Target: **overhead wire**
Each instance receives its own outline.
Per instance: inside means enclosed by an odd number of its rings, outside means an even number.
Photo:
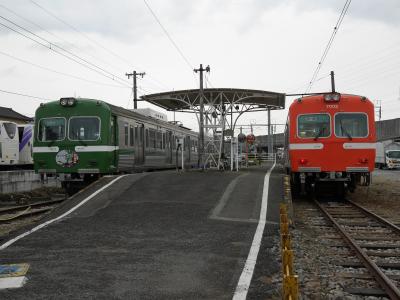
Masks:
[[[109,84],[92,80],[81,77],[71,74],[66,73],[49,68],[43,66],[23,59],[17,57],[7,53],[0,51],[0,54],[8,57],[18,61],[35,67],[41,69],[57,74],[72,78],[90,83],[105,86],[119,88],[132,88],[130,87],[125,87],[127,86]]]
[[[126,80],[108,71],[103,68],[96,65],[83,58],[82,58],[70,51],[53,43],[33,32],[4,17],[0,15],[0,18],[12,24],[18,28],[41,40],[45,42],[46,44],[35,39],[5,24],[0,22],[0,25],[33,41],[48,49],[61,55],[97,73],[124,85],[129,86]],[[69,54],[68,56],[60,51],[62,51]]]
[[[76,48],[82,51],[82,49],[80,49],[74,44],[61,37],[46,29],[42,26],[30,20],[11,9],[0,3],[0,7],[17,17],[30,24],[34,26],[40,30],[59,40],[63,42],[70,47]],[[117,70],[117,68],[104,60],[97,57],[87,52],[85,54],[107,65],[115,70]],[[53,44],[55,44],[54,41]]]
[[[313,84],[316,77],[317,77],[320,70],[327,56],[332,44],[335,37],[346,14],[349,7],[351,3],[351,0],[346,0],[346,1],[343,7],[340,15],[332,33],[323,53],[315,70],[306,90],[307,94],[310,90]]]
[[[156,15],[154,11],[146,0],[143,0],[146,6],[150,12],[151,14],[159,25],[171,43],[177,51],[186,64],[190,69],[194,77],[195,81],[197,81],[196,76],[194,72],[194,68],[192,64],[189,61],[183,52],[171,36],[165,27],[161,22],[157,15]]]
[[[134,67],[132,63],[127,59],[111,50],[106,47],[102,44],[98,42],[79,30],[74,26],[65,21],[47,9],[43,6],[39,4],[35,1],[34,0],[30,0],[34,5],[52,17],[71,29],[82,36],[89,41],[102,49],[106,52],[113,56],[117,58],[121,61],[128,64],[132,67]],[[147,72],[146,76],[148,77],[160,87],[167,88],[168,90],[168,87],[152,75]],[[142,69],[144,68],[140,68],[138,69]]]
[[[8,91],[6,90],[0,89],[0,92],[10,94],[26,97],[29,97],[30,98],[44,100],[53,101],[54,99],[45,98],[43,97],[34,96],[30,95],[17,92]]]

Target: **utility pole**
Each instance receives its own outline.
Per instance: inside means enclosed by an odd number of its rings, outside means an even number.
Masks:
[[[382,114],[382,101],[380,100],[376,100],[376,106],[377,106],[376,108],[378,115],[379,120],[381,120]]]
[[[332,91],[334,94],[335,90],[335,84],[334,71],[331,71],[330,73],[331,79],[331,83]]]
[[[132,87],[133,93],[133,97],[134,109],[137,109],[137,76],[141,76],[143,79],[143,77],[146,73],[145,72],[139,73],[138,73],[135,71],[132,72],[134,73],[128,73],[124,74],[128,77],[128,80],[132,75],[133,79],[133,89]]]
[[[203,71],[210,72],[210,68],[208,65],[205,69],[201,63],[199,69],[194,69],[194,72],[199,72],[200,82],[200,101],[199,106],[200,106],[199,131],[199,145],[198,164],[200,168],[200,165],[203,170],[204,168],[204,164],[203,160],[204,152],[204,109],[203,88]]]

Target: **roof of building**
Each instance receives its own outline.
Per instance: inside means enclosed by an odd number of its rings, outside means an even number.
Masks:
[[[28,122],[33,120],[33,118],[28,117],[19,113],[15,111],[11,108],[3,107],[0,106],[0,118],[2,118],[15,119],[23,121],[28,121]]]
[[[206,88],[203,91],[205,105],[225,104],[244,105],[248,106],[252,111],[270,109],[283,109],[285,106],[285,94],[281,93],[271,92],[259,90],[225,88],[224,88]],[[191,89],[189,90],[183,90],[145,95],[141,96],[141,99],[170,111],[192,111],[200,105],[200,89]]]

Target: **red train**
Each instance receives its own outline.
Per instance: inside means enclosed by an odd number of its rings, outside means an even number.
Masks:
[[[374,105],[370,100],[362,96],[334,93],[326,93],[296,99],[290,106],[288,116],[285,135],[286,139],[285,164],[287,171],[291,176],[292,194],[300,193],[304,194],[328,188],[344,194],[346,190],[353,192],[357,185],[369,185],[375,161],[375,134]]]

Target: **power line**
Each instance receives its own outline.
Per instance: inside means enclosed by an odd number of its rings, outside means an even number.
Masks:
[[[327,45],[317,66],[314,72],[311,80],[306,91],[306,93],[308,93],[313,85],[314,81],[318,74],[327,55],[329,51],[335,37],[343,20],[345,15],[346,15],[348,8],[351,2],[351,0],[346,0],[346,1],[340,15],[338,20],[335,26]]]
[[[163,25],[159,19],[146,0],[143,0],[145,4],[154,18],[157,22],[169,40],[178,52],[180,55],[182,59],[183,59],[190,69],[196,81],[196,77],[193,71],[194,67],[192,65],[186,57],[183,52],[178,46],[176,42],[173,40],[171,36]]]
[[[68,45],[79,49],[77,46],[61,37],[53,33],[36,23],[24,17],[7,7],[1,4],[0,3],[0,7],[28,23],[29,23],[33,25],[42,31],[43,31],[56,38],[57,39],[62,41]],[[100,61],[113,68],[116,70],[117,68],[114,66],[105,61],[104,60],[97,57],[88,53],[85,53],[89,56],[99,61]]]
[[[127,87],[120,85],[114,85],[100,82],[91,80],[81,77],[75,75],[62,72],[45,67],[28,61],[14,56],[10,54],[0,51],[0,54],[8,57],[26,64],[54,73],[79,80],[94,84],[112,87],[121,88],[127,88]]]
[[[33,4],[42,10],[47,14],[49,15],[74,31],[79,34],[92,43],[96,45],[108,53],[117,58],[125,63],[127,63],[132,66],[133,64],[128,60],[120,55],[109,49],[102,44],[91,38],[89,36],[82,32],[72,25],[63,20],[52,12],[36,2],[32,0],[30,0]],[[153,76],[152,76],[148,74],[146,75],[151,78],[153,82],[154,82],[160,86],[165,88],[166,86],[161,82]],[[135,68],[138,69],[145,69],[143,68]]]
[[[55,99],[52,99],[41,97],[34,96],[26,94],[19,93],[17,92],[13,92],[0,89],[0,92],[21,96],[30,98],[44,100],[52,101]]]
[[[47,43],[45,44],[33,38],[5,24],[0,22],[0,25],[9,29],[39,44],[44,47],[57,53],[95,72],[115,81],[120,81],[119,83],[123,84],[128,86],[125,80],[106,70],[90,62],[83,58],[82,58],[68,50],[65,49],[40,36],[10,20],[2,16],[0,16],[1,19],[3,19],[17,27],[25,31],[39,39]],[[67,53],[72,56],[67,55],[55,49],[56,48]],[[76,59],[72,58],[75,57]]]

